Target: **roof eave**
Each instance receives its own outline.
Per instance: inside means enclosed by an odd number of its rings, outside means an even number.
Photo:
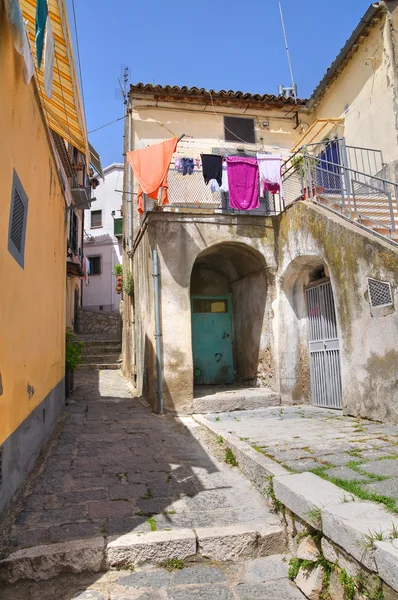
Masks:
[[[384,5],[380,3],[377,5],[371,4],[357,26],[336,58],[326,72],[326,74],[315,89],[309,100],[307,105],[309,109],[312,109],[319,101],[332,81],[338,76],[340,70],[350,58],[349,55],[352,50],[355,50],[355,46],[362,35],[368,35],[370,27],[374,19],[379,12],[385,12],[386,10]]]

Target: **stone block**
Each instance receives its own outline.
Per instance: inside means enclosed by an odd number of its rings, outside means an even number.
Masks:
[[[333,564],[336,564],[338,560],[338,556],[335,548],[332,543],[330,543],[328,539],[324,536],[321,541],[321,546],[323,555],[325,559],[329,562]]]
[[[380,460],[372,461],[368,463],[361,466],[363,470],[376,475],[394,477],[398,477],[398,460],[394,459],[386,459],[384,460]]]
[[[344,491],[330,482],[326,481],[311,473],[300,473],[302,474],[287,475],[280,477],[274,477],[273,482],[275,497],[294,513],[313,527],[321,530],[321,523],[318,518],[315,511],[327,506],[342,503]]]
[[[398,539],[384,542],[375,541],[375,559],[378,572],[381,578],[393,589],[398,592]]]
[[[37,581],[49,579],[65,572],[79,573],[88,572],[100,572],[104,565],[104,538],[97,537],[92,539],[73,541],[45,546],[38,546],[15,552],[0,562],[0,580],[7,581],[13,583],[21,579],[31,579]]]
[[[301,600],[305,600],[305,596],[301,592],[292,582],[279,580],[260,584],[241,584],[236,587],[236,591],[240,600]]]
[[[291,556],[289,555],[273,555],[268,557],[255,559],[245,562],[243,566],[243,578],[248,583],[263,583],[269,581],[274,581],[280,579],[286,579],[288,575],[289,563]]]
[[[176,588],[168,591],[168,599],[171,600],[234,600],[234,597],[227,587],[220,585],[214,585],[210,587],[209,586],[197,587],[193,586],[188,589],[184,588]]]
[[[324,570],[322,566],[318,566],[312,569],[306,569],[300,568],[299,572],[295,580],[297,586],[309,600],[319,600],[323,585]]]
[[[322,510],[322,517],[323,531],[324,535],[341,547],[366,567],[371,570],[376,571],[376,565],[373,554],[371,549],[366,548],[367,542],[366,536],[371,535],[376,532],[382,532],[387,537],[393,526],[398,527],[398,519],[389,513],[380,505],[367,502],[351,502],[338,505],[330,506]]]
[[[185,559],[196,554],[196,537],[192,530],[184,529],[174,531],[131,533],[109,539],[107,547],[107,562],[110,567],[121,567],[124,565],[139,565],[143,564],[154,565],[158,565],[165,562],[171,558]]]
[[[320,557],[320,553],[312,537],[308,536],[301,540],[297,547],[297,551],[296,552],[297,558],[304,560],[308,560],[316,562]]]
[[[221,561],[237,560],[244,558],[253,558],[259,556],[265,556],[282,553],[286,550],[286,539],[284,527],[275,525],[266,525],[261,522],[251,523],[245,523],[216,527],[197,528],[196,531],[199,547],[199,552],[203,557]]]
[[[127,501],[120,501],[114,500],[116,501],[88,503],[88,512],[89,518],[94,520],[115,517],[123,517],[132,516],[133,512],[132,505]]]

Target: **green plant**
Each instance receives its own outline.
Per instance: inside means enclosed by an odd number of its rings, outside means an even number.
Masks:
[[[340,573],[339,580],[344,589],[344,592],[346,600],[354,600],[356,590],[354,581],[347,573],[345,569],[341,569],[343,570]]]
[[[127,271],[123,279],[123,289],[125,293],[129,296],[133,296],[134,290],[134,283],[133,276],[131,272],[132,271]]]
[[[322,523],[322,517],[321,508],[317,507],[314,506],[313,508],[306,513],[306,517],[314,527],[321,527]]]
[[[76,341],[76,335],[73,330],[73,329],[68,327],[66,330],[65,357],[65,364],[67,369],[73,371],[77,368],[78,365],[82,363],[81,353],[82,355],[83,342]]]
[[[122,275],[123,273],[123,268],[121,264],[116,264],[118,265],[115,265],[113,270],[115,275],[118,276]]]
[[[156,521],[154,517],[149,517],[147,521],[150,527],[151,531],[155,531],[157,530],[157,526]]]
[[[289,563],[288,575],[289,579],[293,581],[297,576],[301,565],[301,563],[300,559],[296,558],[292,558]]]
[[[373,531],[369,530],[369,533],[364,535],[361,542],[359,544],[365,548],[366,549],[373,549],[375,540],[376,541],[383,541],[387,538],[385,532],[381,531]]]
[[[175,570],[180,570],[184,568],[184,564],[183,560],[175,558],[171,558],[173,559],[168,559],[167,564],[166,562],[165,568],[170,571]]]
[[[238,466],[238,463],[235,455],[231,449],[229,448],[227,448],[225,452],[225,462],[230,465],[235,467]]]
[[[150,488],[147,485],[147,492],[140,498],[143,500],[148,500],[153,498],[153,496]]]
[[[221,421],[220,420],[220,417],[217,416],[215,420],[217,422]]]
[[[222,445],[224,441],[223,437],[220,434],[217,439],[217,443],[220,445]]]

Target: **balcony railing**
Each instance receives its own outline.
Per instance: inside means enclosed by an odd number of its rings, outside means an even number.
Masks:
[[[123,218],[115,218],[114,221],[114,236],[117,237],[122,237],[123,233]]]
[[[270,216],[278,214],[283,211],[283,200],[279,194],[274,195],[267,192],[263,195],[259,192],[260,207],[254,210],[237,210],[230,207],[229,202],[229,192],[212,191],[211,182],[206,186],[203,176],[202,170],[195,167],[194,173],[185,175],[173,168],[169,169],[168,182],[168,205],[162,205],[160,196],[156,202],[144,196],[144,213],[155,210],[166,211],[177,211],[181,209],[195,209],[208,210],[215,213],[246,215],[253,215]]]

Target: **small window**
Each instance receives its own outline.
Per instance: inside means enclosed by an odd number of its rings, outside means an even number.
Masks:
[[[87,257],[89,261],[89,275],[97,275],[101,274],[101,256],[90,256],[92,257]]]
[[[370,301],[372,307],[382,307],[391,306],[393,303],[391,288],[390,283],[377,280],[372,278],[368,278],[368,285]]]
[[[228,300],[200,299],[193,299],[193,313],[228,313]]]
[[[91,228],[95,228],[102,227],[102,210],[94,210],[96,211],[91,211]]]
[[[28,203],[28,199],[17,174],[14,169],[12,189],[9,224],[8,245],[8,250],[22,268],[24,268],[24,254],[26,231],[26,227]]]
[[[233,142],[255,143],[255,136],[254,119],[228,116],[224,116],[224,130],[225,140]]]

